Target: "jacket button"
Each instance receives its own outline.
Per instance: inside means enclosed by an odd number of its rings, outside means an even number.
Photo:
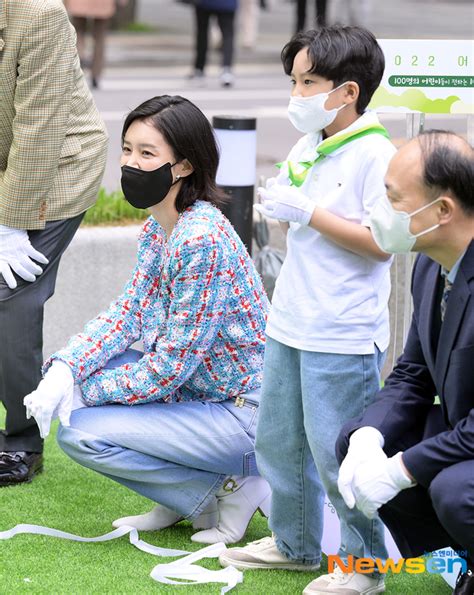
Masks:
[[[46,213],[46,202],[42,202],[40,205],[39,212],[39,219],[41,220],[45,219]]]

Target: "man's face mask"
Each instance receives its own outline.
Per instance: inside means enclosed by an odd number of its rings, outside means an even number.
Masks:
[[[426,205],[410,213],[395,210],[386,196],[377,202],[370,214],[370,227],[375,241],[381,250],[388,253],[407,253],[411,251],[418,237],[422,236],[438,228],[439,223],[417,234],[410,233],[410,218],[443,199],[438,198]]]

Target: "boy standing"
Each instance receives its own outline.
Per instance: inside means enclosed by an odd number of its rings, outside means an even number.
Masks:
[[[372,33],[359,27],[330,27],[295,35],[282,51],[282,62],[293,86],[288,112],[291,123],[306,135],[294,146],[275,181],[259,191],[263,202],[258,208],[263,214],[289,223],[287,235],[287,255],[277,282],[268,322],[261,409],[256,444],[258,468],[272,488],[271,528],[274,536],[222,553],[221,563],[239,568],[284,568],[298,570],[319,569],[325,491],[337,511],[341,524],[340,556],[386,558],[382,524],[346,507],[337,489],[338,466],[334,447],[340,429],[349,418],[362,413],[373,400],[380,383],[380,371],[389,341],[388,299],[390,291],[389,256],[378,248],[369,229],[369,213],[377,199],[385,193],[383,178],[395,149],[374,113],[364,111],[380,82],[384,67],[384,56]],[[385,590],[382,577],[340,572],[339,567],[333,573],[319,577],[306,587],[304,594],[335,593],[377,593]]]

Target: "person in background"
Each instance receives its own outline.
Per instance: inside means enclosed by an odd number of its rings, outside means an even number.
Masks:
[[[412,274],[413,316],[404,351],[373,404],[358,418],[350,421],[342,430],[337,443],[337,454],[341,464],[338,482],[340,491],[351,510],[355,506],[369,518],[379,515],[389,529],[403,557],[412,558],[450,546],[467,564],[460,570],[454,595],[472,595],[474,591],[474,193],[474,150],[464,139],[450,132],[433,130],[425,132],[402,147],[393,158],[385,178],[387,193],[375,206],[371,215],[371,226],[375,239],[382,250],[393,253],[419,252]]]
[[[376,114],[366,108],[382,77],[384,68],[384,54],[371,32],[357,27],[328,27],[295,35],[282,50],[282,61],[292,89],[287,112],[292,123],[303,135],[281,165],[280,174],[259,191],[263,202],[256,208],[265,215],[287,223],[287,252],[274,291],[267,327],[261,407],[256,443],[257,466],[273,490],[269,524],[274,536],[222,553],[219,559],[224,566],[270,569],[315,570],[320,568],[325,492],[337,512],[341,525],[340,556],[385,558],[384,529],[379,520],[370,520],[358,511],[347,508],[337,488],[338,463],[335,454],[335,442],[344,423],[356,414],[361,414],[374,399],[380,385],[380,373],[389,340],[388,300],[390,292],[390,256],[378,247],[369,228],[369,213],[384,191],[383,176],[395,150]],[[305,595],[376,593],[384,591],[384,578],[360,573],[341,575],[337,570],[314,579],[304,590]]]
[[[307,0],[295,0],[296,14],[296,33],[305,30],[307,22]],[[315,20],[308,28],[312,29],[316,26],[322,27],[326,25],[327,0],[315,0],[314,4],[315,6]]]
[[[234,59],[234,43],[235,15],[238,7],[237,0],[196,0],[195,5],[195,50],[194,69],[190,76],[191,80],[200,83],[204,82],[205,70],[207,64],[209,37],[209,29],[210,19],[215,17],[221,30],[222,46],[222,71],[220,77],[220,82],[223,87],[231,87],[234,83],[234,76],[232,70]]]
[[[372,0],[333,0],[333,13],[338,23],[367,26],[372,8]]]
[[[84,79],[77,54],[75,33],[62,3],[55,0],[0,0],[0,364],[0,399],[6,410],[5,429],[0,432],[0,487],[30,481],[43,467],[43,442],[35,422],[26,418],[23,397],[36,387],[41,377],[44,303],[53,295],[60,259],[79,226],[84,213],[95,201],[105,166],[107,147],[107,133]]]
[[[110,20],[114,16],[117,4],[124,7],[128,2],[128,0],[64,0],[67,9],[77,33],[77,47],[83,68],[87,62],[86,57],[86,33],[89,20],[91,22],[93,45],[93,51],[91,65],[91,87],[98,88],[99,84],[99,80],[103,70],[104,62],[105,46],[106,36]]]
[[[259,18],[261,9],[259,0],[240,0],[239,7],[240,32],[241,38],[241,44],[243,48],[250,50],[254,49],[257,41]]]
[[[254,441],[259,402],[268,301],[259,276],[248,253],[231,224],[217,207],[225,196],[214,184],[219,157],[212,128],[203,113],[191,102],[179,96],[164,95],[144,102],[126,117],[122,135],[122,187],[126,199],[136,208],[149,208],[151,214],[140,236],[137,266],[122,295],[45,363],[45,375],[37,390],[25,398],[25,404],[46,435],[55,408],[60,415],[59,444],[76,462],[103,474],[156,502],[151,512],[114,521],[114,527],[126,524],[144,530],[156,530],[173,525],[185,517],[203,531],[192,536],[193,541],[232,543],[241,539],[256,509],[268,514],[270,490],[266,481],[259,477],[255,462]],[[74,383],[87,407],[72,411]],[[139,339],[143,341],[144,353],[129,348]]]

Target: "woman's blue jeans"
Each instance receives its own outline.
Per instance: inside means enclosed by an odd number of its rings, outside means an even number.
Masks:
[[[384,357],[378,350],[372,355],[352,355],[311,352],[294,349],[267,337],[262,392],[256,442],[257,464],[260,472],[272,489],[272,503],[269,526],[274,532],[278,549],[290,559],[313,564],[321,561],[321,545],[325,491],[336,510],[341,524],[341,544],[339,552],[325,552],[345,557],[349,554],[359,557],[387,557],[384,541],[383,524],[378,520],[369,520],[356,509],[350,510],[345,504],[337,489],[338,465],[335,454],[335,444],[340,430],[346,421],[361,414],[373,400],[379,388],[380,372]]]
[[[240,395],[248,399],[242,407],[236,406],[234,399],[218,402],[199,401],[174,403],[158,402],[131,406],[114,404],[104,406],[80,408],[71,414],[71,427],[59,426],[58,444],[75,461],[108,477],[192,520],[198,516],[209,503],[228,475],[258,475],[255,463],[254,443],[260,391]],[[126,360],[117,357],[108,364],[113,367],[138,358],[128,351]]]

